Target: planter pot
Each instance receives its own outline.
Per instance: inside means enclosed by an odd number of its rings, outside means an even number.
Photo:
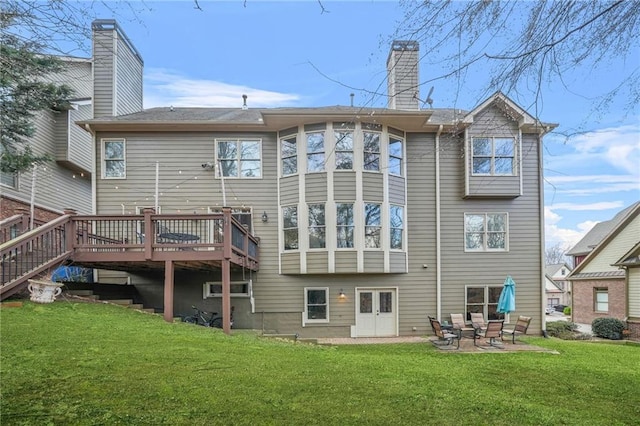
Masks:
[[[52,303],[57,296],[61,294],[62,290],[63,283],[58,283],[50,281],[33,280],[29,280],[28,289],[31,295],[30,300],[37,303]]]

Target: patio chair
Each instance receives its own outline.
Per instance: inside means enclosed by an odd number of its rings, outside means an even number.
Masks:
[[[516,336],[522,334],[522,335],[526,334],[528,328],[530,324],[532,318],[524,316],[519,316],[515,325],[512,329],[503,329],[503,335],[512,335],[512,343],[515,344],[515,340]]]
[[[439,339],[445,341],[448,345],[452,344],[454,340],[457,340],[457,350],[460,346],[460,333],[450,333],[443,330],[439,321],[434,318],[429,316],[429,318],[433,332]]]
[[[504,320],[491,320],[486,324],[486,328],[483,330],[476,329],[476,332],[474,340],[474,346],[476,343],[476,338],[481,337],[489,340],[490,346],[496,346],[501,343],[501,340],[497,342],[496,339],[501,339],[503,330]]]
[[[477,330],[483,330],[486,328],[486,324],[484,319],[484,315],[481,313],[471,313],[470,315],[473,328]]]
[[[454,314],[450,314],[452,324],[454,330],[459,330],[461,337],[465,337],[472,338],[475,331],[473,327],[466,324],[463,314]]]

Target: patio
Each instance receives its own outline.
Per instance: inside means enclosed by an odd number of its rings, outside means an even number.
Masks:
[[[434,336],[408,336],[404,337],[389,337],[367,338],[323,338],[317,339],[317,344],[326,345],[348,345],[381,344],[418,343],[432,345],[443,352],[462,353],[503,353],[528,351],[535,352],[544,352],[557,354],[558,352],[553,350],[525,343],[519,340],[514,344],[506,340],[499,345],[495,346],[491,346],[487,340],[481,338],[477,340],[477,345],[474,345],[473,339],[466,338],[462,338],[460,342],[460,347],[458,350],[456,343],[450,344],[440,340]]]

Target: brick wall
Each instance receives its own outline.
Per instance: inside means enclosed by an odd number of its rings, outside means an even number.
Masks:
[[[640,319],[635,318],[637,319],[629,319],[627,322],[627,326],[630,331],[629,339],[637,340],[640,341]]]
[[[617,318],[624,321],[626,316],[625,309],[626,304],[625,287],[625,279],[610,279],[608,280],[597,280],[573,281],[572,321],[577,323],[590,324],[595,318],[606,317],[610,317]],[[595,312],[594,308],[595,304],[595,295],[594,288],[608,288],[608,312]]]
[[[3,197],[0,200],[0,213],[1,215],[0,220],[5,219],[14,215],[22,213],[29,214],[30,210],[30,205],[26,203],[9,198]],[[35,219],[46,222],[50,221],[62,215],[56,212],[36,207],[34,210]]]

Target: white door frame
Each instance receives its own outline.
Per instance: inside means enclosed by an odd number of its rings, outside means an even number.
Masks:
[[[355,287],[355,337],[389,337],[398,336],[398,287]],[[392,310],[386,318],[386,320],[391,320],[392,324],[384,324],[381,320],[379,309],[380,300],[379,295],[384,292],[391,292],[393,297],[392,304]],[[360,314],[360,293],[370,292],[373,293],[373,305],[370,314]]]

